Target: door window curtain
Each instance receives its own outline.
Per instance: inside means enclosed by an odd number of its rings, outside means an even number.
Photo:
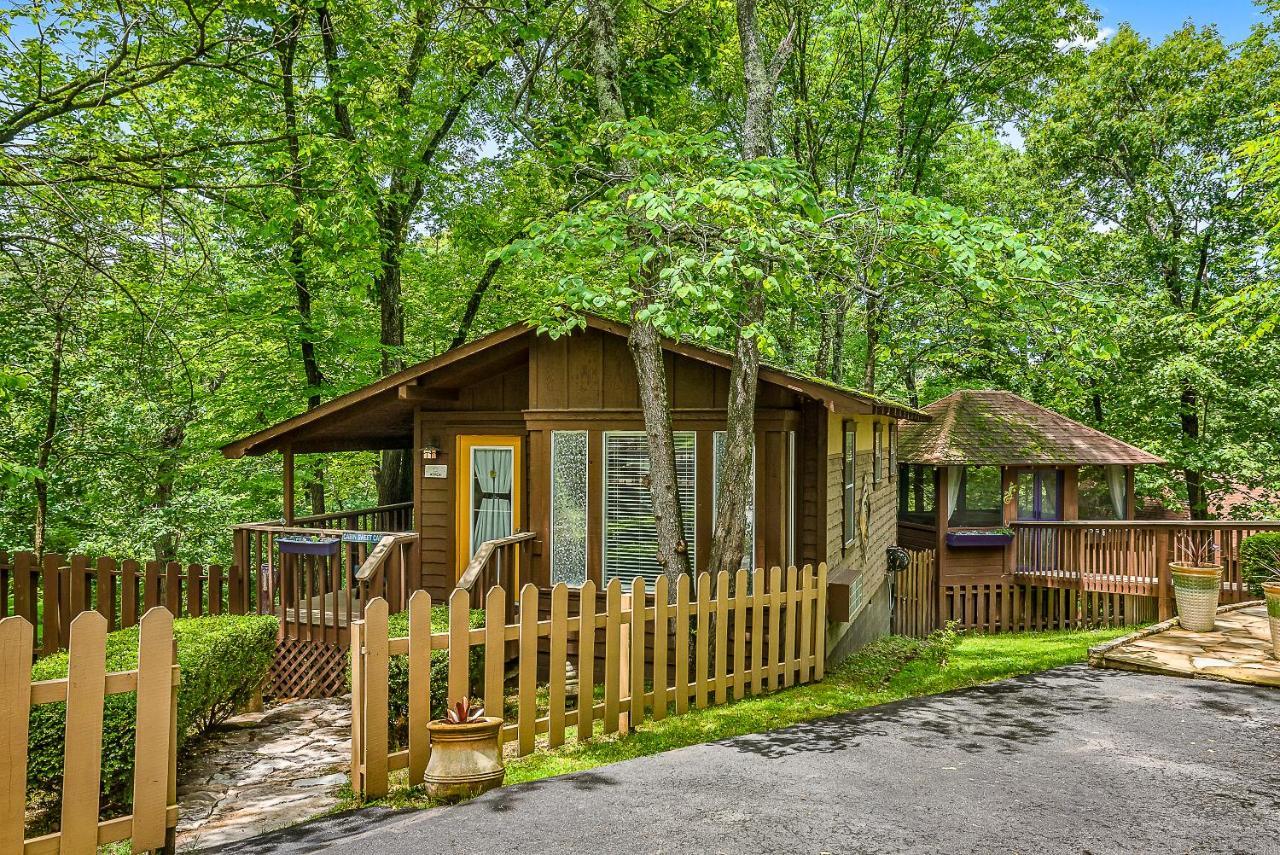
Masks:
[[[946,518],[949,522],[952,515],[956,513],[964,466],[947,466],[947,499]]]
[[[489,448],[480,447],[472,449],[472,503],[471,556],[486,541],[501,538],[512,534],[512,508],[513,452],[512,448]]]
[[[1125,467],[1121,465],[1108,465],[1105,470],[1113,509],[1117,520],[1126,520],[1127,481]]]

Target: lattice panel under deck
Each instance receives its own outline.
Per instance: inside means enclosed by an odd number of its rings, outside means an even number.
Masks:
[[[346,691],[347,652],[345,648],[316,642],[285,638],[278,643],[269,675],[266,694],[276,697],[313,698],[338,696]]]

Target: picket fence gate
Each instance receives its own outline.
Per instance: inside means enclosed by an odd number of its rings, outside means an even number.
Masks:
[[[569,588],[561,582],[551,592],[549,618],[540,620],[537,587],[528,584],[521,589],[517,622],[505,623],[506,592],[495,585],[485,597],[486,625],[470,628],[470,593],[459,588],[449,598],[449,631],[431,633],[431,595],[419,590],[409,600],[409,636],[389,639],[387,602],[378,597],[367,604],[363,620],[352,624],[352,788],[359,796],[376,797],[387,794],[389,772],[407,768],[410,786],[422,783],[429,756],[431,651],[448,650],[447,697],[450,701],[473,695],[469,671],[471,647],[481,646],[485,652],[482,696],[488,714],[505,716],[507,646],[515,647],[518,667],[516,715],[502,727],[502,740],[515,742],[518,757],[534,752],[538,734],[546,734],[547,748],[563,744],[570,726],[581,743],[591,739],[598,719],[605,735],[666,717],[671,706],[675,715],[824,677],[827,567],[822,563],[815,572],[812,567],[718,573],[714,586],[708,573],[698,575],[692,601],[690,576],[679,577],[673,602],[669,602],[669,580],[660,576],[650,590],[642,578],[633,579],[628,596],[617,578],[604,589],[604,611],[597,611],[599,594],[590,579],[579,588],[579,615],[569,616]],[[407,749],[389,751],[388,660],[408,655]],[[570,639],[577,638],[577,704],[569,709],[566,686]],[[545,712],[538,711],[539,638],[549,639]],[[603,675],[597,675],[597,631],[603,631]],[[602,681],[604,698],[597,702],[594,687]]]
[[[131,838],[133,853],[173,848],[172,830],[177,824],[176,769],[178,672],[171,613],[159,606],[148,610],[139,623],[138,665],[134,670],[106,672],[107,619],[97,611],[82,612],[70,622],[67,678],[31,682],[34,628],[24,617],[14,616],[0,620],[0,849],[1,853],[92,855],[103,845]],[[29,711],[33,706],[65,702],[64,777],[59,831],[31,838],[25,836]],[[104,701],[106,696],[136,692],[134,771],[131,815],[99,821]]]

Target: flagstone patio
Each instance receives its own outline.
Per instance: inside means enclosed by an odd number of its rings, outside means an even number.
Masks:
[[[1266,686],[1280,687],[1280,660],[1274,658],[1265,606],[1256,602],[1225,606],[1218,610],[1214,630],[1210,632],[1192,632],[1181,628],[1176,618],[1090,649],[1090,665],[1174,676],[1203,678]]]

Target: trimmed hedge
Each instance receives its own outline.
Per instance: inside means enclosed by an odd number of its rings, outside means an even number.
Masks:
[[[391,656],[388,666],[388,694],[389,716],[392,723],[392,739],[401,744],[407,739],[408,691],[408,656]],[[448,650],[434,650],[431,655],[431,718],[443,717],[447,701]],[[483,684],[484,662],[483,646],[471,647],[469,669],[473,696],[478,695]],[[388,634],[389,638],[406,637],[409,631],[408,612],[402,612],[388,616]],[[432,633],[448,632],[448,605],[439,605],[431,608]],[[485,613],[481,610],[470,610],[470,627],[475,628],[483,627]]]
[[[1245,538],[1240,547],[1241,572],[1251,594],[1256,597],[1262,597],[1262,583],[1270,581],[1280,581],[1280,532],[1260,532]]]
[[[181,679],[178,696],[178,748],[180,752],[190,740],[231,715],[248,700],[265,679],[276,646],[277,620],[271,615],[222,615],[174,620],[174,628]],[[104,705],[102,775],[102,793],[106,804],[127,804],[131,796],[135,731],[136,698],[132,692],[107,696]],[[65,702],[34,707],[31,712],[28,751],[28,791],[31,796],[59,800],[62,787]],[[123,671],[136,668],[139,630],[136,626],[107,634],[107,671]],[[33,681],[67,677],[68,655],[64,651],[38,660],[32,667]]]

